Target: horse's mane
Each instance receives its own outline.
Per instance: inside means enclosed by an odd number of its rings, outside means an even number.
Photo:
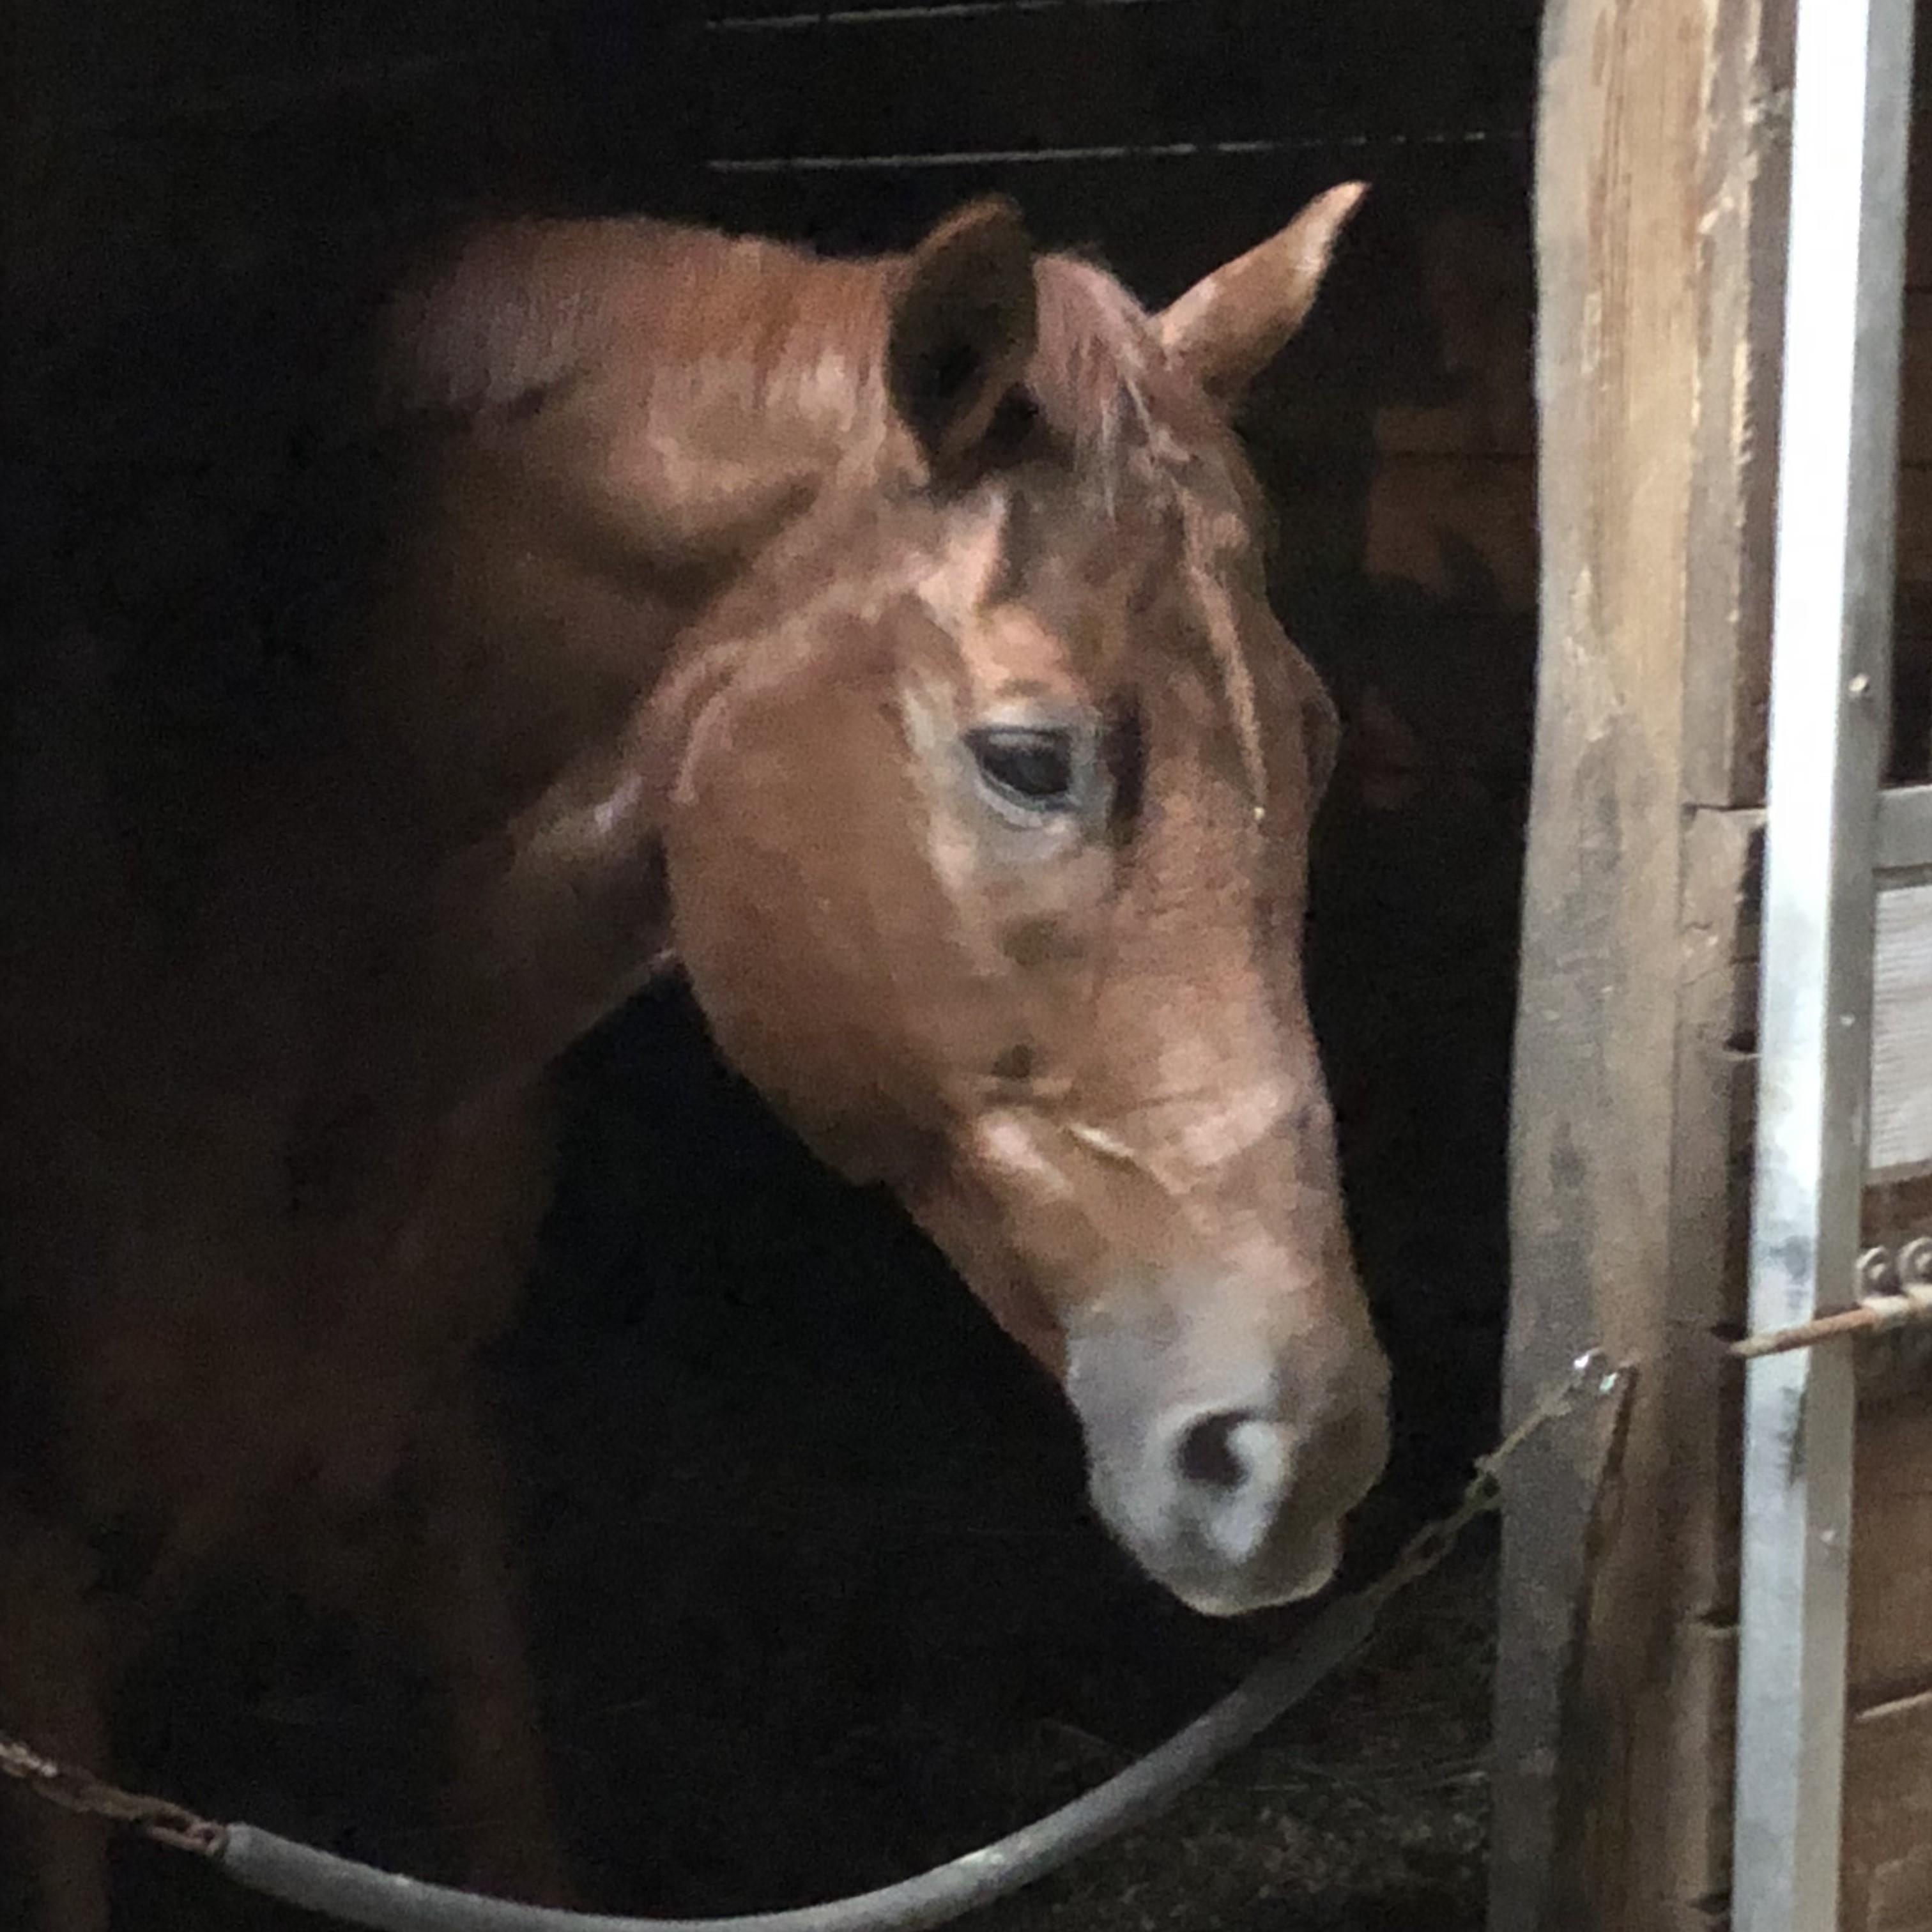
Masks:
[[[758,412],[836,410],[858,427],[882,422],[885,404],[881,352],[897,257],[828,260],[791,246],[642,219],[627,221],[498,223],[471,233],[458,252],[399,297],[394,316],[400,400],[461,412],[518,406],[550,392],[622,333],[647,328],[654,371],[738,388]],[[1151,460],[1226,495],[1237,514],[1258,521],[1262,496],[1222,416],[1202,391],[1169,365],[1156,344],[1145,311],[1120,283],[1097,265],[1067,254],[1047,254],[1037,259],[1038,339],[1027,381],[1034,400],[1082,472],[1100,483]]]

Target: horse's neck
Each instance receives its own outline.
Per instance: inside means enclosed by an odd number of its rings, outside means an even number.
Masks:
[[[824,262],[778,244],[646,221],[587,223],[488,238],[462,273],[469,285],[424,331],[459,357],[497,360],[482,386],[494,392],[526,360],[537,386],[528,412],[462,437],[438,466],[406,532],[399,592],[380,614],[351,704],[383,724],[418,792],[416,822],[465,832],[502,824],[581,760],[603,749],[652,687],[684,622],[884,427],[876,364],[886,273],[878,264]],[[580,335],[568,353],[557,347],[566,314]]]
[[[728,440],[747,454],[814,442],[828,460],[848,452],[854,437],[876,437],[885,426],[882,352],[892,272],[889,261],[825,259],[766,239],[726,236],[711,231],[644,224],[622,274],[637,298],[625,320],[624,354],[633,368],[647,368],[662,436],[692,436],[716,446]]]
[[[805,350],[808,361],[824,348],[843,344],[856,351],[875,341],[892,272],[888,258],[828,258],[766,238],[730,236],[709,230],[649,221],[625,225],[624,267],[651,285],[661,297],[650,304],[656,351],[664,360],[725,357],[772,371],[788,350]]]
[[[429,1112],[514,1055],[548,1057],[615,1005],[648,970],[664,940],[664,896],[656,848],[667,776],[640,727],[650,698],[686,627],[854,451],[854,425],[879,404],[868,388],[883,274],[875,266],[819,263],[788,249],[652,224],[586,224],[535,239],[547,288],[518,284],[525,312],[542,315],[561,285],[580,287],[596,326],[593,353],[521,420],[453,445],[405,535],[404,562],[344,694],[362,745],[362,782],[389,789],[376,809],[404,853],[384,854],[404,938],[335,1056],[343,1066],[387,1065],[416,1090],[394,1109]],[[541,959],[541,984],[512,964]]]

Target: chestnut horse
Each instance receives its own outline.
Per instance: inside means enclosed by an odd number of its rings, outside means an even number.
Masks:
[[[908,256],[854,263],[646,222],[498,224],[471,233],[394,300],[385,432],[410,499],[370,594],[313,669],[302,725],[268,754],[168,740],[110,652],[63,638],[19,710],[7,854],[14,919],[0,946],[0,1296],[15,1394],[0,1453],[0,1724],[83,1763],[105,1762],[112,1684],[157,1616],[218,1559],[262,1564],[421,1646],[447,1701],[449,1817],[474,1835],[472,1883],[554,1897],[560,1874],[473,1355],[511,1313],[549,1181],[548,1068],[655,970],[687,973],[720,1047],[837,1170],[895,1188],[998,1319],[1062,1380],[1085,1436],[1095,1508],[1148,1573],[1198,1610],[1226,1616],[1318,1590],[1385,1454],[1386,1372],[1352,1269],[1299,962],[1307,833],[1336,734],[1331,706],[1265,602],[1256,496],[1226,412],[1300,325],[1360,190],[1342,188],[1154,317],[1097,268],[1034,250],[1006,203],[969,208]],[[46,1932],[103,1932],[109,1912],[100,1843],[85,1825],[22,1811]]]

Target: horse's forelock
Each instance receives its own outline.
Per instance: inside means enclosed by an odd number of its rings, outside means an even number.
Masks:
[[[1266,513],[1262,491],[1232,430],[1217,406],[1185,375],[1170,367],[1154,338],[1146,312],[1118,280],[1092,264],[1066,256],[1046,256],[1038,263],[1039,339],[1028,382],[1047,421],[1073,450],[1077,468],[1112,510],[1129,492],[1174,515],[1182,534],[1181,563],[1193,592],[1212,677],[1223,694],[1253,804],[1264,803],[1265,767],[1256,680],[1227,577],[1240,544],[1265,538]]]

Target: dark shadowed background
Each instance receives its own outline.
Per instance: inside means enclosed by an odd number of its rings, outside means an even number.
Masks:
[[[1316,854],[1310,976],[1339,1108],[1351,1214],[1400,1381],[1397,1462],[1359,1538],[1365,1563],[1451,1492],[1492,1430],[1505,1264],[1503,1168],[1535,579],[1528,202],[1535,6],[1516,0],[1004,0],[805,10],[777,0],[402,0],[399,4],[16,0],[8,232],[8,562],[21,605],[141,637],[154,680],[214,730],[273,730],[280,671],[380,523],[380,485],[326,433],[355,394],[358,332],[397,259],[464,206],[676,214],[848,250],[899,246],[974,191],[1012,193],[1045,242],[1093,250],[1152,304],[1284,224],[1310,193],[1350,177],[1374,184],[1310,326],[1251,408],[1246,428],[1280,520],[1275,587],[1288,627],[1331,681],[1351,729]],[[706,1913],[800,1902],[900,1876],[1069,1798],[1194,1713],[1292,1618],[1223,1627],[1192,1616],[1138,1580],[1084,1515],[1071,1422],[893,1207],[825,1177],[718,1064],[675,987],[642,998],[573,1056],[572,1131],[543,1265],[495,1371],[519,1472],[534,1625],[560,1781],[587,1886],[607,1908]],[[1479,1546],[1408,1603],[1366,1663],[1157,1827],[984,1921],[994,1925],[1456,1932],[1479,1924],[1490,1618],[1488,1556]],[[406,1664],[241,1580],[208,1592],[156,1653],[130,1705],[118,1769],[195,1804],[430,1873],[438,1870]],[[137,1850],[120,1873],[131,1924],[294,1924]]]

